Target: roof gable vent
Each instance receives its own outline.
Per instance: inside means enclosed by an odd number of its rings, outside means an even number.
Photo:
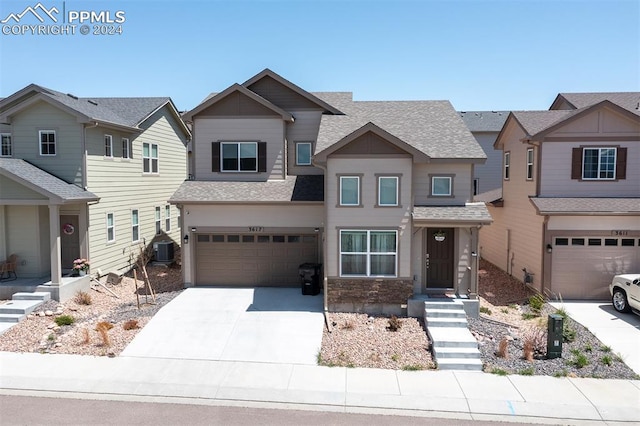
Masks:
[[[96,101],[92,100],[88,100],[89,103],[93,105],[96,105],[97,107],[98,103]]]

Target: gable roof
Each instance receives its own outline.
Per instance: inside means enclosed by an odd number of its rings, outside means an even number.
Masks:
[[[509,114],[509,111],[459,111],[459,114],[471,132],[499,132],[502,128]]]
[[[9,158],[0,158],[0,174],[9,178],[45,196],[56,204],[63,204],[77,202],[83,202],[98,201],[99,197],[88,191],[86,191],[74,184],[70,184],[21,159]]]
[[[343,99],[342,109],[346,115],[334,116],[326,115],[322,116],[316,148],[316,155],[329,148],[337,142],[342,140],[366,125],[372,124],[432,159],[461,159],[482,160],[486,159],[486,155],[466,126],[448,101],[355,101],[347,102]]]
[[[607,100],[637,115],[640,115],[640,92],[594,92],[590,93],[559,93],[551,105],[550,110],[556,110],[562,105],[563,101],[567,103],[575,109],[584,108],[601,102]]]
[[[309,92],[296,85],[278,74],[267,68],[264,69],[264,70],[249,79],[242,84],[243,86],[248,88],[252,85],[265,78],[270,78],[287,88],[295,92],[309,101],[324,109],[324,113],[329,114],[335,114],[339,115],[343,114],[342,112],[333,106]]]
[[[493,219],[484,203],[467,203],[463,206],[417,206],[413,208],[412,216],[415,223],[443,223],[452,222],[459,223],[464,222],[476,224],[489,224],[493,222]]]
[[[81,98],[32,84],[0,101],[0,117],[7,117],[38,100],[42,100],[58,106],[70,113],[77,116],[82,122],[96,122],[109,126],[123,127],[129,130],[140,131],[140,127],[150,116],[163,107],[168,106],[172,114],[176,119],[187,137],[190,133],[183,123],[175,106],[169,97],[133,97],[129,98],[111,97]]]
[[[223,91],[210,96],[197,106],[191,110],[183,114],[182,118],[187,121],[191,121],[194,116],[230,95],[234,93],[238,92],[248,97],[252,100],[271,110],[276,114],[281,116],[284,121],[294,121],[293,116],[288,112],[282,109],[259,95],[243,86],[235,83]]]

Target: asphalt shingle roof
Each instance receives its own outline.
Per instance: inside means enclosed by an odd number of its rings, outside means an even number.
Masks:
[[[324,177],[320,175],[306,175],[304,176],[288,176],[283,180],[273,180],[258,182],[200,181],[185,181],[170,198],[170,202],[175,203],[187,202],[194,203],[258,202],[322,202],[324,198]]]
[[[548,128],[555,124],[568,118],[572,115],[576,113],[577,110],[557,110],[552,111],[514,111],[513,114],[518,121],[529,135],[534,135]]]
[[[316,153],[329,147],[370,122],[398,138],[432,158],[485,159],[486,155],[455,110],[448,101],[356,101],[348,103],[343,97],[344,105],[335,105],[347,115],[324,115],[322,118],[317,142]]]
[[[464,206],[416,206],[413,210],[413,216],[414,220],[422,221],[437,222],[450,221],[479,223],[488,224],[494,221],[484,203],[468,203]]]
[[[10,177],[18,178],[40,188],[42,192],[50,194],[59,198],[64,201],[93,201],[100,198],[91,192],[86,191],[74,184],[70,184],[21,159],[7,158],[0,158],[0,173],[4,174]]]
[[[475,195],[473,199],[477,202],[493,202],[502,198],[502,188],[496,188],[496,189],[479,194]]]
[[[640,92],[597,92],[595,93],[560,93],[559,96],[561,96],[578,109],[587,107],[598,103],[607,100],[619,106],[628,110],[636,115],[640,115]]]
[[[531,198],[531,200],[540,214],[574,214],[578,213],[597,214],[640,214],[640,198],[559,198]]]
[[[461,111],[458,113],[471,132],[499,132],[502,128],[509,114],[509,111]]]

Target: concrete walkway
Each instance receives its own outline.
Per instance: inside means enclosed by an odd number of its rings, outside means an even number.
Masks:
[[[640,422],[640,381],[563,378],[540,376],[500,376],[477,372],[431,371],[399,371],[361,368],[321,367],[312,365],[130,357],[124,356],[113,358],[70,355],[50,355],[0,352],[0,393],[99,399],[146,400],[200,404],[213,404],[392,414],[483,420],[519,421],[528,423],[607,424],[614,422]]]
[[[614,310],[610,301],[595,302],[577,301],[565,301],[551,304],[557,309],[564,308],[570,317],[587,328],[604,344],[612,348],[612,352],[621,356],[626,364],[640,376],[640,316],[631,313],[621,314]]]

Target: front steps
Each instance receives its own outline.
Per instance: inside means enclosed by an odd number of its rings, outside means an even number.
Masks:
[[[424,314],[425,324],[432,343],[434,357],[439,369],[444,370],[463,370],[482,371],[483,367],[477,341],[469,331],[463,303],[459,299],[433,299],[424,301]]]
[[[7,330],[12,326],[26,318],[26,316],[39,306],[50,299],[50,294],[46,292],[36,292],[34,293],[15,293],[10,301],[0,306],[0,334]]]

